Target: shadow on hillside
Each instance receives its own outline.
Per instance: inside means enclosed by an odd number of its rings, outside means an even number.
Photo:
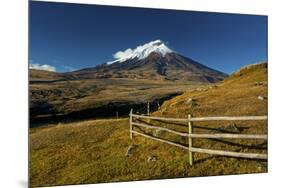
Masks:
[[[258,159],[244,158],[238,157],[222,156],[213,155],[208,157],[207,157],[196,160],[194,160],[194,164],[198,164],[203,163],[206,161],[213,159],[217,159],[216,160],[220,159],[222,160],[224,158],[232,158],[241,159],[249,161],[262,162],[267,162],[267,159]],[[235,150],[238,152],[242,149],[238,149],[240,150]]]

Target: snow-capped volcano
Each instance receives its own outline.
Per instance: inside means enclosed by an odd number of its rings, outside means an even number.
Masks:
[[[156,40],[136,47],[133,49],[129,48],[123,51],[119,51],[114,54],[115,60],[90,68],[87,68],[73,72],[72,76],[79,78],[87,78],[110,79],[112,78],[117,79],[121,78],[132,79],[167,80],[173,80],[171,81],[182,80],[196,82],[213,83],[224,79],[227,75],[221,72],[208,67],[193,60],[177,53],[165,45],[165,43],[160,40]]]
[[[165,45],[163,41],[159,40],[154,40],[156,41],[152,41],[143,45],[137,46],[137,47],[133,49],[129,48],[123,51],[119,51],[114,54],[114,56],[115,60],[107,62],[107,63],[105,64],[110,65],[114,63],[119,62],[119,63],[127,61],[127,60],[136,58],[139,60],[143,59],[147,57],[153,52],[160,54],[161,56],[165,56],[168,53],[172,53],[173,51]]]

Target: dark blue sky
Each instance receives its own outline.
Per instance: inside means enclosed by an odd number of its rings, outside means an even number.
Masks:
[[[104,6],[61,3],[37,2],[30,2],[29,55],[30,62],[38,64],[47,64],[56,67],[57,71],[61,72],[93,66],[113,60],[113,54],[117,51],[135,47],[154,40],[159,39],[166,42],[168,47],[177,52],[183,55],[215,69],[228,73],[238,70],[241,66],[267,60],[267,16],[262,16],[200,12],[134,8]]]

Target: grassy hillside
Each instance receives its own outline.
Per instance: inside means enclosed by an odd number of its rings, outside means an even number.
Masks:
[[[176,148],[172,148],[169,146],[140,138],[137,138],[136,142],[138,146],[132,156],[126,156],[126,150],[131,143],[128,132],[128,119],[122,119],[120,120],[94,120],[68,124],[56,125],[46,128],[36,128],[32,130],[30,135],[31,145],[31,156],[30,160],[31,168],[31,186],[43,185],[42,186],[52,185],[107,182],[131,180],[153,179],[156,178],[181,177],[187,175],[186,152]],[[154,162],[147,162],[149,155],[156,155],[159,159]]]
[[[126,152],[128,148],[132,143],[129,137],[128,119],[123,119],[119,120],[91,120],[78,123],[74,123],[55,125],[49,127],[33,128],[30,133],[30,180],[31,186],[44,186],[70,184],[93,183],[139,180],[166,178],[201,176],[229,174],[253,173],[266,172],[266,162],[260,161],[222,157],[216,157],[209,155],[205,155],[200,157],[195,156],[194,166],[189,166],[188,161],[188,153],[182,149],[150,140],[140,137],[135,137],[134,142],[137,146],[132,156],[126,156]],[[150,156],[156,157],[156,161],[147,161]]]
[[[62,79],[65,77],[60,73],[59,73],[48,71],[40,70],[30,69],[29,72],[29,77],[31,81],[36,81],[41,80],[50,81],[55,80]]]
[[[232,116],[239,115],[267,115],[267,63],[263,63],[261,64],[253,65],[243,68],[237,72],[236,72],[222,82],[213,86],[208,86],[203,88],[190,90],[164,103],[161,108],[161,111],[155,112],[155,115],[171,116],[186,117],[188,113],[192,113],[195,116],[213,116],[228,115]],[[264,100],[260,100],[259,97],[264,97]],[[188,101],[192,99],[192,103]]]
[[[68,123],[49,124],[43,127],[30,128],[30,180],[31,186],[43,186],[69,184],[92,183],[135,180],[216,175],[267,172],[267,161],[218,156],[194,153],[194,166],[188,166],[188,152],[179,148],[137,136],[132,142],[129,137],[129,124],[128,118],[123,119],[91,120]],[[158,111],[152,115],[172,117],[184,117],[191,112],[193,116],[242,115],[267,115],[267,64],[261,64],[241,69],[219,85],[196,89],[191,89],[183,94],[165,102]],[[267,142],[262,140],[204,139],[194,139],[194,147],[214,149],[220,149],[233,151],[263,153],[267,153]],[[248,134],[262,134],[267,133],[267,125],[265,121],[259,122],[235,122],[236,129],[229,129],[230,122],[220,122],[194,123],[194,133],[217,133],[228,132]],[[181,131],[186,131],[188,127],[184,124],[171,124],[151,120],[151,124],[168,127]],[[184,138],[159,131],[156,136],[184,144],[186,143]],[[137,145],[130,156],[126,156],[127,148],[133,144]],[[140,129],[149,134],[156,134],[150,130]]]

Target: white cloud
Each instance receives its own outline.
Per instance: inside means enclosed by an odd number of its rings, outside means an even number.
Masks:
[[[41,65],[36,63],[30,63],[29,66],[30,69],[43,70],[47,71],[56,72],[56,67],[49,65],[45,64]]]
[[[134,52],[130,47],[129,49],[127,49],[124,51],[119,51],[114,54],[114,58],[117,59],[121,59],[128,56],[132,55]]]

